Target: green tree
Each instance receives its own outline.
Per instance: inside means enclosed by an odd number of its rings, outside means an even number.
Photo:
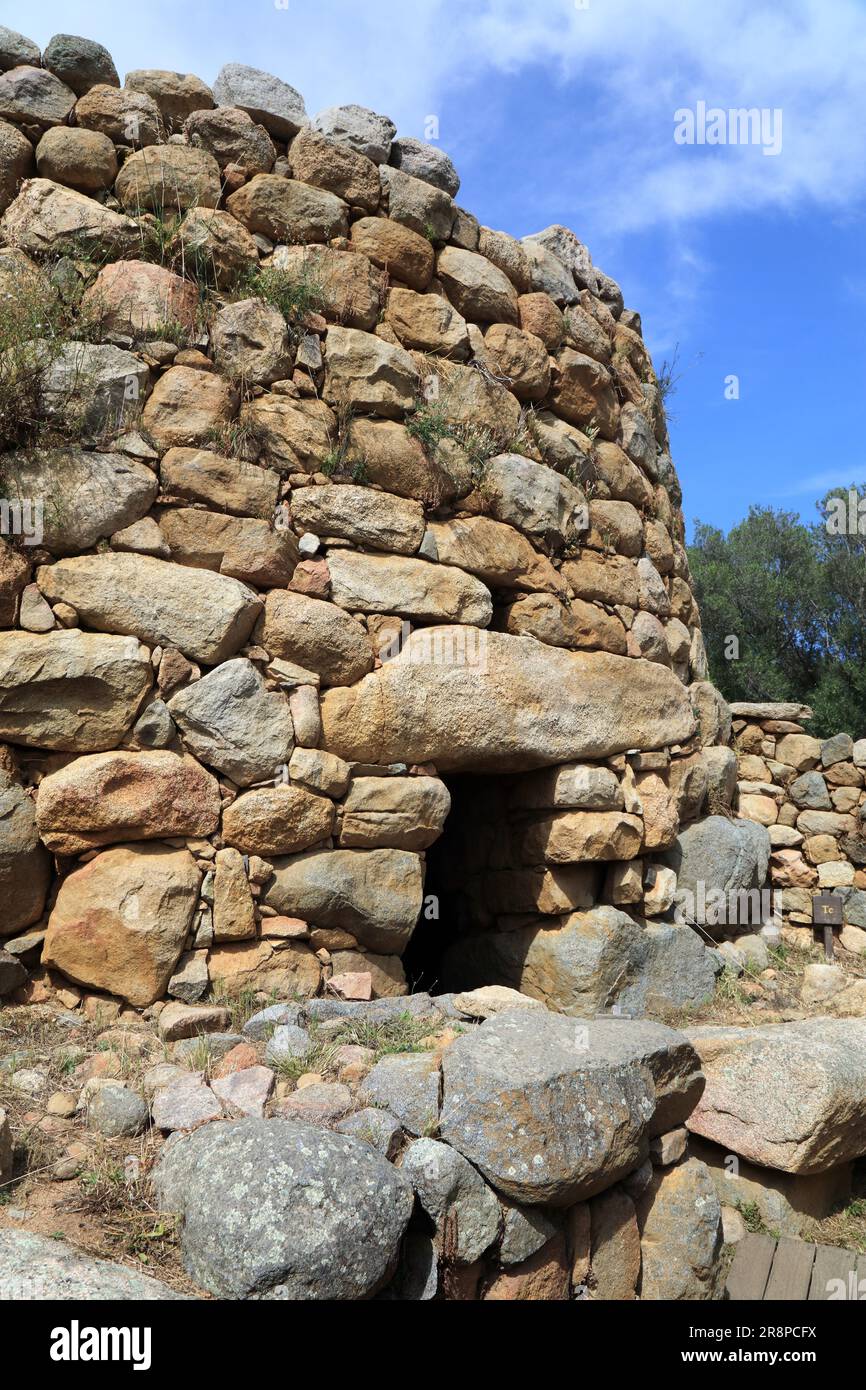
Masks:
[[[796,700],[811,705],[816,715],[809,728],[820,735],[844,730],[866,734],[866,485],[859,488],[832,490],[818,505],[819,521],[806,525],[795,512],[752,506],[746,519],[725,535],[716,528],[696,522],[695,541],[689,552],[712,678],[728,700]]]

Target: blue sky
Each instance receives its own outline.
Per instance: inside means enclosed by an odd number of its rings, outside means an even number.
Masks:
[[[789,508],[811,519],[816,499],[832,484],[866,480],[866,433],[861,424],[866,368],[866,217],[866,0],[491,0],[149,0],[143,5],[94,0],[0,0],[0,21],[44,44],[57,30],[94,37],[110,48],[119,71],[150,66],[194,72],[211,82],[224,61],[243,61],[274,72],[303,92],[310,115],[328,105],[356,101],[392,115],[402,133],[423,136],[427,117],[438,117],[440,145],[452,155],[464,182],[458,200],[486,223],[519,236],[559,221],[573,228],[601,267],[622,283],[627,304],[640,310],[657,367],[678,347],[680,379],[671,403],[673,451],[683,485],[685,515],[728,528],[755,502]],[[782,151],[766,156],[758,145],[690,146],[674,142],[675,112],[701,102],[723,108],[756,107],[782,111]],[[725,378],[739,377],[739,400],[725,399]]]

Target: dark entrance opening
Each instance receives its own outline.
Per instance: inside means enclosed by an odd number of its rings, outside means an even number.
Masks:
[[[507,800],[513,777],[471,774],[442,776],[452,797],[451,808],[441,837],[426,851],[424,902],[416,929],[402,960],[411,991],[425,990],[433,994],[462,986],[448,960],[449,951],[462,936],[492,926],[492,914],[486,901],[485,876],[489,868],[509,860]]]

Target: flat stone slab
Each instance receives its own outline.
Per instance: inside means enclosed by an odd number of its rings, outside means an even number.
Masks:
[[[762,1166],[790,1173],[814,1174],[866,1154],[866,1110],[863,1099],[866,1070],[866,1018],[812,1018],[804,1021],[745,1028],[708,1026],[686,1030],[686,1035],[697,1052],[706,1078],[706,1089],[686,1122],[689,1129]]]

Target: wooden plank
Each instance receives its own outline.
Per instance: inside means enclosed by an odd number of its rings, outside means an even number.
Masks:
[[[829,1299],[828,1283],[841,1279],[844,1291],[843,1296],[846,1300],[850,1297],[856,1274],[857,1256],[855,1252],[838,1247],[819,1245],[816,1249],[816,1253],[809,1294],[809,1301],[825,1301]],[[833,1293],[839,1296],[837,1289]]]
[[[727,1279],[727,1288],[729,1299],[737,1301],[759,1301],[763,1298],[776,1247],[776,1240],[767,1235],[748,1234],[737,1244],[735,1254]]]
[[[764,1296],[765,1300],[805,1301],[808,1297],[816,1249],[814,1245],[783,1236],[778,1242]]]

